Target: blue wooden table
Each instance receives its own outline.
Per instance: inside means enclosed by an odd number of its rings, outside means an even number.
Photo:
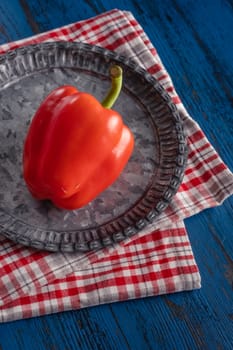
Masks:
[[[46,349],[50,350],[103,349],[123,349],[142,350],[152,349],[193,350],[197,349],[224,350],[233,349],[233,199],[230,198],[220,207],[207,210],[187,220],[186,225],[202,278],[202,288],[197,291],[162,296],[106,305],[2,324],[0,326],[0,350]],[[233,38],[233,2],[228,0],[146,0],[139,2],[132,0],[101,0],[97,1],[61,0],[0,0],[0,44],[19,39],[89,17],[114,8],[130,10],[143,27],[158,51],[175,84],[177,90],[187,109],[200,125],[224,161],[233,170]]]

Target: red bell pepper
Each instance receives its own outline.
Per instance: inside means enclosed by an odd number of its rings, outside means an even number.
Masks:
[[[68,209],[74,209],[82,207],[91,201],[116,180],[128,161],[133,149],[134,141],[132,133],[124,123],[119,113],[110,109],[121,89],[122,73],[120,67],[114,66],[111,71],[112,85],[109,93],[101,105],[92,95],[79,91],[73,86],[63,86],[52,91],[39,107],[31,123],[25,140],[23,158],[23,173],[26,184],[34,197],[40,200],[49,199],[58,207]]]

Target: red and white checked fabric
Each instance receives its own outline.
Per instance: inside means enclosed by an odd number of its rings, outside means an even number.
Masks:
[[[69,254],[42,252],[16,244],[0,236],[0,322],[32,317],[73,309],[78,309],[94,305],[200,288],[200,276],[184,224],[182,220],[207,208],[219,205],[233,193],[233,175],[219,157],[199,127],[189,116],[177,95],[171,80],[156,51],[140,25],[130,12],[113,10],[93,18],[69,25],[23,40],[0,46],[0,53],[34,43],[49,41],[80,41],[104,47],[132,58],[154,76],[166,89],[182,114],[189,145],[188,165],[183,182],[173,201],[156,223],[148,226],[136,235],[117,245],[97,252]]]

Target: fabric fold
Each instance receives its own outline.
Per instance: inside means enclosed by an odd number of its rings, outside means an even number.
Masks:
[[[196,289],[200,288],[200,276],[183,222],[181,222],[168,229],[160,229],[138,238],[131,242],[121,244],[114,248],[103,250],[95,258],[92,254],[89,264],[80,267],[75,261],[72,267],[72,272],[49,281],[44,285],[31,286],[31,288],[21,290],[17,296],[14,289],[6,298],[2,299],[4,303],[0,309],[0,320],[3,322],[18,319],[38,316],[42,314],[60,312],[66,310],[74,309],[132,299]]]

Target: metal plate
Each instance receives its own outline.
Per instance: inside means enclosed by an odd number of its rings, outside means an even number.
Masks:
[[[132,61],[102,48],[81,43],[53,42],[29,46],[8,53],[0,57],[0,171],[0,233],[21,244],[51,251],[87,251],[100,248],[122,240],[133,234],[153,220],[165,209],[177,191],[183,177],[187,157],[186,143],[181,120],[177,109],[166,92],[156,80]],[[124,88],[114,108],[121,114],[125,122],[131,129],[135,137],[135,146],[134,151],[126,167],[116,182],[93,201],[79,210],[69,211],[58,209],[49,202],[35,200],[29,193],[22,176],[22,152],[24,140],[32,117],[43,99],[53,89],[64,84],[75,85],[79,90],[91,93],[99,100],[103,98],[110,84],[108,73],[109,67],[114,63],[120,64],[124,72]]]

